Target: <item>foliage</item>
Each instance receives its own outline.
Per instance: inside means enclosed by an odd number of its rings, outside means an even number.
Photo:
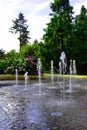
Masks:
[[[4,74],[4,72],[7,67],[7,60],[5,60],[1,59],[0,62],[0,74]]]
[[[50,61],[53,60],[54,62],[55,69],[56,68],[58,68],[58,64],[61,51],[65,51],[66,54],[67,52],[67,56],[71,51],[70,50],[71,38],[72,24],[72,20],[73,16],[72,18],[73,13],[72,11],[73,7],[69,5],[69,0],[55,0],[51,5],[50,7],[53,12],[51,15],[51,17],[50,21],[47,25],[47,27],[48,28],[44,29],[45,33],[43,37],[44,42],[43,57],[45,57],[45,61],[50,65]]]
[[[73,16],[73,7],[69,5],[69,0],[54,0],[50,7],[52,11],[51,16],[51,18],[48,24],[46,29],[44,29],[45,35],[44,33],[43,38],[44,42],[41,48],[41,54],[44,60],[45,69],[47,69],[47,71],[50,67],[50,61],[53,60],[54,62],[54,67],[56,68],[55,70],[57,71],[61,51],[63,51],[66,53],[67,61],[67,69],[69,72],[70,59],[75,60],[76,60],[77,72],[80,74],[87,74],[87,68],[86,70],[87,62],[87,30],[87,10],[83,5],[81,8],[80,14],[74,17]]]
[[[7,64],[5,60],[4,61],[5,55],[5,51],[2,49],[0,49],[0,74],[3,74],[4,71],[7,66]]]
[[[15,33],[15,34],[19,32],[19,36],[18,39],[20,43],[20,51],[22,47],[22,46],[28,43],[28,39],[30,39],[29,34],[28,27],[27,23],[26,25],[27,20],[25,20],[25,18],[23,14],[23,13],[20,12],[18,16],[19,17],[14,20],[12,20],[13,24],[11,28],[10,27],[10,31],[11,33]]]
[[[4,57],[3,61],[1,58],[0,63],[0,73],[3,74],[15,74],[15,70],[18,69],[18,73],[20,74],[24,74],[27,70],[30,76],[31,75],[37,75],[37,58],[41,56],[40,53],[40,47],[41,43],[40,43],[36,40],[33,44],[29,44],[23,45],[20,51],[21,52],[16,52],[16,50],[12,50],[8,52],[5,54],[4,53]]]
[[[34,51],[33,56],[36,58],[41,57],[41,49],[40,51],[41,47],[41,44],[43,43],[39,42],[41,43],[37,42],[34,42],[32,45],[32,47]]]
[[[12,64],[10,66],[9,65],[5,71],[5,73],[10,74],[8,73],[13,74],[15,74],[15,70],[18,69],[18,73],[20,74],[24,74],[26,71],[30,74],[28,75],[37,75],[37,63],[35,59],[31,56],[28,56],[30,57],[26,59],[22,59],[14,60]]]
[[[0,62],[0,73],[3,74],[15,74],[15,69],[18,69],[18,73],[20,74],[24,74],[27,70],[30,76],[31,75],[37,75],[37,61],[35,57],[34,59],[33,55],[31,56],[32,55],[28,56],[30,55],[24,55],[28,53],[28,49],[27,51],[28,46],[27,44],[24,48],[25,52],[23,50],[22,54],[20,51],[19,53],[14,50],[10,50],[12,51],[6,53],[5,55],[4,53],[4,59],[1,59]],[[32,46],[31,47],[32,49]]]
[[[83,74],[87,73],[87,68],[86,70],[87,66],[86,68],[87,64],[87,9],[83,6],[82,5],[80,12],[80,14],[76,16],[74,28],[74,37],[76,38],[73,38],[74,46],[73,51],[74,49],[74,56],[77,62],[78,72],[79,73],[81,74],[82,72],[82,74],[85,73]]]
[[[40,43],[38,43],[34,42],[36,43],[24,45],[21,50],[20,52],[20,56],[23,58],[27,58],[28,56],[32,56],[36,58],[40,57],[41,56],[40,53]]]
[[[3,74],[4,74],[5,71],[7,67],[11,65],[13,61],[19,57],[18,54],[18,52],[17,54],[15,50],[12,50],[10,51],[5,54],[4,52],[3,56],[4,57],[0,59],[0,73]]]
[[[0,59],[3,59],[4,57],[5,51],[2,49],[0,49]]]
[[[32,47],[32,45],[28,44],[30,45],[27,44],[25,45],[21,48],[20,55],[21,58],[28,58],[29,54],[31,56],[33,56],[34,51]]]
[[[73,16],[73,8],[74,7],[70,6],[69,0],[55,0],[51,3],[50,8],[52,12],[50,15],[51,17],[49,23],[47,23],[47,26],[45,30],[44,28],[43,42],[38,42],[36,38],[33,44],[27,44],[29,38],[28,33],[29,35],[29,31],[27,31],[28,27],[26,23],[27,21],[22,13],[20,13],[16,19],[17,20],[13,20],[13,25],[10,29],[11,32],[15,33],[19,33],[20,49],[21,49],[20,52],[16,52],[15,50],[11,50],[11,51],[5,54],[3,50],[1,48],[0,53],[0,73],[4,73],[5,72],[10,74],[14,74],[15,73],[15,69],[17,68],[19,72],[19,74],[24,74],[26,70],[27,71],[31,74],[36,75],[37,73],[37,68],[36,66],[37,60],[35,59],[40,58],[41,58],[42,63],[43,67],[42,67],[45,71],[49,71],[51,70],[50,63],[52,59],[54,62],[54,70],[57,74],[58,73],[59,65],[58,65],[60,58],[60,54],[63,50],[66,54],[68,66],[68,70],[69,72],[70,59],[75,60],[78,74],[87,74],[87,27],[87,10],[84,5],[81,7],[80,14],[75,16]]]

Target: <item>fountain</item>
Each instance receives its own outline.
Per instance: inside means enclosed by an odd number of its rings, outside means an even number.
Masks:
[[[38,72],[39,84],[39,96],[41,93],[41,72],[42,66],[40,58],[38,58],[37,67]]]
[[[61,53],[60,59],[61,63],[60,65],[61,65],[60,69],[61,67],[61,73],[64,74],[66,73],[66,69],[67,65],[66,60],[66,55],[64,51],[62,52]]]
[[[17,69],[15,70],[16,74],[16,85],[18,85],[18,70]]]
[[[53,70],[53,60],[51,60],[51,73],[52,85],[53,86],[54,77]]]
[[[25,87],[27,87],[28,83],[28,72],[25,72],[24,76],[25,80]]]
[[[69,69],[70,73],[69,86],[69,90],[66,92],[72,92],[72,81],[71,77],[73,73],[73,67],[72,63],[73,63],[71,59],[70,61],[70,65]]]
[[[71,60],[70,58],[70,65],[69,70],[70,74],[69,79],[69,88],[66,92],[70,93],[75,91],[71,88],[74,86],[77,86],[75,80],[72,79],[72,75],[75,74],[76,74],[76,69],[75,60]]]
[[[18,130],[19,128],[22,130],[22,129],[26,129],[35,130],[35,129],[40,130],[47,130],[56,129],[54,130],[62,129],[60,130],[67,129],[74,129],[76,130],[80,128],[81,130],[83,129],[87,130],[87,113],[87,107],[86,103],[87,95],[87,83],[86,78],[84,81],[78,80],[81,85],[79,91],[76,91],[76,93],[68,93],[65,91],[67,83],[65,79],[64,81],[64,76],[65,70],[62,66],[62,61],[59,62],[59,79],[58,84],[59,82],[60,90],[57,85],[57,87],[53,89],[49,89],[50,85],[52,84],[48,81],[50,80],[43,81],[45,80],[41,79],[41,71],[42,67],[40,58],[38,58],[37,68],[38,70],[38,79],[39,83],[37,85],[37,80],[33,80],[31,81],[31,85],[29,84],[28,86],[28,72],[25,72],[24,77],[25,79],[19,87],[17,87],[14,85],[9,85],[8,86],[7,81],[0,81],[0,111],[1,115],[0,120],[0,130],[11,130],[13,129]],[[69,67],[70,73],[68,83],[70,88],[68,92],[72,92],[73,82],[72,74],[76,73],[75,61],[70,60],[70,69]],[[51,72],[52,82],[54,82],[54,87],[56,84],[53,74],[53,61],[51,61]],[[18,84],[18,72],[16,68],[16,84]],[[29,91],[24,91],[24,82],[26,87],[27,85]],[[39,93],[40,97],[35,94],[38,90],[38,86],[39,88]],[[42,93],[41,89],[42,89],[45,94]],[[10,81],[8,82],[12,82],[14,81]],[[44,86],[42,84],[44,82]],[[84,88],[85,85],[85,90]]]
[[[75,60],[73,60],[73,74],[77,74],[76,65]]]
[[[63,74],[62,73],[61,62],[59,62],[59,75]]]
[[[60,88],[60,90],[65,90],[64,86],[65,88],[65,80],[63,76],[65,74],[67,65],[66,62],[66,55],[64,51],[62,52],[61,53],[59,65],[59,76],[61,77],[62,75],[62,80],[60,82],[58,78],[57,82]]]
[[[62,78],[62,81],[57,80],[57,82],[59,86],[61,91],[63,91],[64,90],[65,92],[65,84],[65,80],[63,76],[66,72],[67,63],[66,62],[66,56],[65,52],[61,52],[60,60],[59,65],[59,74],[60,78],[62,76],[63,80]],[[69,79],[69,88],[66,92],[72,92],[72,74],[76,74],[76,67],[75,60],[70,60],[70,65],[69,70],[70,74]]]
[[[45,94],[41,94],[39,97],[38,95],[32,93],[38,91],[38,89],[35,85],[36,85],[37,84],[37,80],[32,80],[34,81],[30,81],[35,84],[33,84],[29,85],[28,88],[29,91],[24,91],[24,83],[20,86],[17,88],[16,86],[10,85],[4,86],[0,88],[0,116],[1,114],[0,121],[0,130],[20,130],[18,129],[24,130],[22,129],[31,130],[49,130],[53,129],[57,130],[59,129],[63,130],[66,129],[71,129],[76,130],[80,128],[81,130],[85,129],[86,130],[87,128],[87,113],[87,106],[86,102],[87,96],[87,85],[85,90],[83,87],[86,84],[84,84],[80,87],[79,92],[78,90],[75,94],[73,93],[64,93],[66,94],[61,96],[63,96],[61,100],[59,88],[55,89],[49,89],[50,83],[48,83],[49,80],[46,81],[46,85],[44,82],[44,87],[42,84],[42,90],[44,90]],[[40,81],[43,82],[43,79]],[[78,81],[81,83],[81,80]],[[70,95],[72,96],[70,99]],[[87,80],[86,78],[85,82]],[[34,87],[34,86],[35,86],[35,90]]]

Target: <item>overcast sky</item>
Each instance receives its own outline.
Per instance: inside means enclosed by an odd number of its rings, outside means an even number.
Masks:
[[[9,29],[12,25],[12,20],[15,20],[20,12],[22,12],[27,20],[28,20],[27,23],[29,27],[28,29],[30,32],[31,42],[33,42],[36,38],[39,42],[41,40],[42,36],[44,33],[43,28],[46,28],[46,23],[48,23],[50,18],[49,14],[51,10],[50,9],[50,2],[54,0],[0,0],[0,49],[2,49],[6,51],[10,51],[10,50],[14,49],[18,51],[19,49],[19,41],[17,39],[17,35],[9,33]],[[81,6],[81,5],[85,5],[86,9],[87,7],[87,0],[70,0],[71,5],[74,7],[74,10],[76,14],[80,14],[79,13]]]

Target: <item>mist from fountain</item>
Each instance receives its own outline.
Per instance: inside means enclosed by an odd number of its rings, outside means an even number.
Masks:
[[[38,73],[39,85],[39,95],[41,95],[41,74],[42,66],[40,58],[38,58],[37,67]]]
[[[61,80],[60,82],[58,78],[57,82],[60,88],[60,90],[64,90],[65,92],[65,80],[63,76],[65,74],[67,65],[66,60],[66,55],[64,51],[62,52],[61,52],[59,66],[59,76],[63,78]]]
[[[71,77],[72,79],[73,69],[72,60],[70,60],[70,65],[69,69],[70,73],[69,85],[69,89],[68,92],[72,92],[72,81]]]
[[[77,74],[77,72],[75,60],[73,60],[73,74]]]
[[[66,73],[67,62],[66,61],[66,55],[64,51],[62,53],[61,51],[60,59],[61,65],[60,63],[61,67],[60,66],[61,69],[61,73],[64,74]]]
[[[28,72],[25,72],[24,76],[25,82],[25,86],[27,89],[28,81]]]
[[[51,75],[52,85],[53,87],[54,77],[53,66],[53,60],[51,60]]]
[[[15,72],[16,72],[15,78],[16,76],[16,85],[18,85],[18,70],[16,68]]]
[[[75,60],[70,60],[70,65],[69,70],[70,74],[69,81],[69,89],[66,91],[70,93],[73,92],[73,87],[77,85],[76,84],[75,80],[72,79],[72,76],[73,74],[76,75],[76,67]]]

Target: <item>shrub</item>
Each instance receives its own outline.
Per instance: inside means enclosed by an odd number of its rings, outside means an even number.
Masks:
[[[0,60],[0,74],[3,74],[5,70],[7,67],[6,60]]]
[[[27,71],[29,75],[37,75],[37,60],[31,56],[27,57],[29,58],[23,59],[18,59],[13,61],[10,66],[9,65],[5,71],[6,74],[14,74],[16,69],[18,69],[18,73],[21,74],[23,74]]]

